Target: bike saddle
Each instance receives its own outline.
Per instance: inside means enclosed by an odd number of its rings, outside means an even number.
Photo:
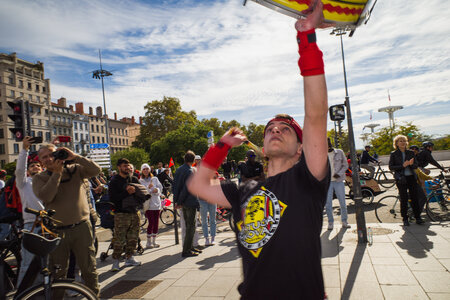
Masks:
[[[41,257],[45,256],[52,252],[59,244],[61,239],[60,237],[49,239],[43,236],[24,230],[23,231],[24,235],[23,236],[23,245],[25,249],[32,253]]]

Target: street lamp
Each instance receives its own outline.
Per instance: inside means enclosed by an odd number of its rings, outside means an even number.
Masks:
[[[348,94],[348,90],[346,72],[344,52],[342,35],[345,35],[348,31],[344,28],[334,28],[330,34],[335,35],[340,37],[340,41],[342,58],[343,69],[345,89],[345,103],[347,115],[348,134],[352,171],[352,180],[353,192],[355,204],[355,208],[357,227],[358,239],[358,243],[367,243],[367,232],[365,219],[362,200],[362,196],[359,173],[359,167],[357,163],[357,159],[355,146],[355,142],[353,128],[350,105],[350,100]]]
[[[107,144],[109,145],[110,142],[109,137],[109,123],[107,115],[105,97],[104,85],[104,81],[103,78],[106,77],[114,75],[110,71],[104,70],[102,67],[101,56],[101,52],[100,48],[99,50],[100,69],[93,71],[93,76],[91,76],[95,79],[101,79],[102,87],[103,103],[104,115],[105,117],[106,135]],[[109,169],[110,171],[112,166],[111,162],[111,158],[109,154]]]

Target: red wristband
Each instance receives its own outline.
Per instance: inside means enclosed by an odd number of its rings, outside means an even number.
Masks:
[[[300,57],[298,63],[302,76],[310,76],[324,74],[323,54],[317,46],[316,41],[315,29],[311,29],[303,32],[297,31],[297,41],[299,45],[299,51]]]
[[[231,146],[227,144],[220,141],[218,143],[211,146],[204,156],[202,160],[202,164],[206,164],[209,168],[216,170],[219,168],[225,158],[227,157],[229,149],[231,149]]]

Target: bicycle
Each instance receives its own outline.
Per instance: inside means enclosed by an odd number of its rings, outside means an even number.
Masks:
[[[448,189],[449,183],[441,170],[441,174],[433,181],[428,181],[429,192],[427,196],[426,207],[426,211],[427,215],[432,221],[439,222],[449,220],[449,213],[450,197],[450,193]],[[444,187],[444,182],[447,187]]]
[[[26,212],[36,215],[36,219],[32,229],[29,231],[23,230],[23,242],[24,248],[35,255],[13,299],[37,299],[34,297],[39,297],[46,300],[51,299],[63,298],[65,292],[72,292],[77,294],[79,299],[85,299],[92,300],[97,299],[96,295],[88,288],[80,283],[69,280],[61,279],[52,279],[48,264],[48,260],[49,254],[59,245],[61,238],[51,230],[55,229],[55,224],[60,222],[52,218],[55,212],[54,210],[41,210],[39,211],[28,208],[24,208]],[[30,286],[34,281],[39,271],[44,276],[43,283]],[[41,235],[33,233],[34,228],[39,225],[41,229]]]
[[[22,235],[20,229],[14,224],[21,217],[18,215],[14,215],[0,218],[0,223],[11,224],[11,228],[7,237],[4,241],[0,241],[0,298],[4,299],[9,292],[13,291],[16,287],[22,258],[21,257],[21,243]]]
[[[375,208],[375,213],[377,220],[381,223],[395,223],[402,222],[403,219],[401,215],[400,206],[400,195],[389,195],[382,198],[376,203]],[[414,219],[414,214],[408,200],[408,210],[407,212],[408,220],[410,223]]]
[[[160,213],[160,219],[163,224],[168,225],[173,225],[175,216],[174,217],[174,212],[172,209],[168,208],[171,204],[172,202],[167,198],[163,198],[165,199],[161,201],[162,207],[162,209]],[[177,217],[179,218],[180,216],[178,210],[177,211]]]
[[[379,184],[385,188],[390,188],[394,186],[395,185],[394,174],[392,171],[388,170],[383,170],[380,164],[380,162],[377,162],[377,166],[378,166],[375,173],[374,173],[373,177],[370,177],[368,171],[366,170],[360,170],[362,179],[366,179],[368,180],[373,178]]]

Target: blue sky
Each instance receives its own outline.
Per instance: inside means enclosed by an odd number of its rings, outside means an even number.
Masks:
[[[103,66],[115,74],[105,80],[107,108],[109,115],[116,111],[119,117],[143,115],[145,103],[167,96],[178,97],[184,110],[195,110],[200,118],[216,117],[221,120],[235,119],[244,124],[251,122],[263,124],[276,113],[288,113],[296,117],[301,124],[304,113],[302,82],[297,65],[298,56],[293,19],[250,1],[243,8],[241,0],[203,1],[194,0],[174,1],[45,1],[1,0],[0,5],[0,52],[6,53],[17,52],[18,57],[34,62],[44,61],[46,77],[51,79],[51,95],[53,101],[63,96],[72,104],[79,101],[92,108],[103,104],[100,81],[92,79],[90,72],[98,68],[98,49],[102,49]],[[412,121],[428,134],[441,135],[450,133],[450,29],[448,25],[449,0],[420,1],[416,0],[383,1],[379,0],[367,25],[359,27],[352,38],[343,37],[350,99],[357,146],[363,146],[359,138],[365,124],[376,123],[388,126],[387,113],[379,113],[378,108],[389,105],[404,105],[404,109],[395,114],[397,123]],[[330,30],[320,30],[317,35],[319,45],[324,54],[330,105],[343,103],[345,96],[339,38],[329,35]],[[391,97],[391,104],[388,100],[388,89]]]

